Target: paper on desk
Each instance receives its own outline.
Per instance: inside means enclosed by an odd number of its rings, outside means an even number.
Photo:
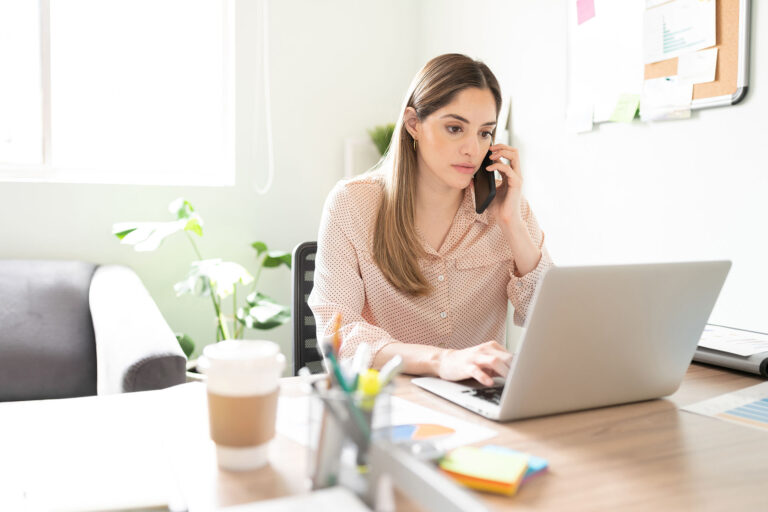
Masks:
[[[127,510],[177,508],[183,501],[171,467],[167,445],[168,436],[174,436],[170,426],[176,390],[172,388],[167,390],[69,399],[22,402],[13,410],[3,406],[3,412],[9,413],[1,428],[4,439],[0,440],[0,453],[24,456],[13,464],[25,498],[23,510],[39,511]],[[2,444],[14,440],[23,446],[30,445],[23,454]],[[86,419],[70,412],[74,410],[94,412]]]
[[[430,439],[440,449],[447,450],[485,440],[497,436],[495,431],[416,404],[398,397],[391,397],[390,425],[435,424],[450,428],[455,432],[444,437]],[[307,396],[302,397],[279,397],[276,427],[278,433],[304,446],[316,446],[319,430],[319,420],[321,416],[321,406],[317,400],[312,400]],[[387,426],[386,417],[384,421],[374,421],[374,429]]]
[[[768,431],[768,381],[759,384],[683,407],[680,409],[694,413],[717,418],[725,421]]]
[[[353,492],[343,487],[337,487],[318,490],[297,496],[293,496],[222,508],[219,512],[291,512],[313,510],[321,511],[330,510],[335,510],[347,512],[366,512],[370,511]]]
[[[640,116],[643,121],[653,121],[690,118],[693,84],[680,81],[677,76],[671,76],[645,80],[640,105]]]
[[[643,23],[643,40],[644,62],[651,63],[675,57],[683,54],[716,45],[715,18],[715,0],[674,0],[664,3],[660,3],[653,0],[647,0]]]
[[[735,329],[708,324],[703,333],[699,342],[699,347],[711,349],[747,357],[756,353],[768,352],[768,334],[759,333]]]

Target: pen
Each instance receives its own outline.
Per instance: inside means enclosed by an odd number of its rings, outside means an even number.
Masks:
[[[340,332],[342,321],[340,312],[335,312],[331,321],[333,333],[332,336],[334,353],[338,354],[340,349],[341,343],[341,337]]]
[[[345,437],[341,421],[337,411],[326,402],[321,422],[316,454],[316,460],[313,479],[313,488],[317,489],[332,486],[338,482],[340,459]]]
[[[351,391],[346,382],[342,374],[336,358],[331,347],[329,342],[323,342],[323,351],[332,369],[332,374],[344,393],[346,406],[366,439],[370,436],[370,429],[359,408],[353,402]]]
[[[333,378],[338,384],[346,393],[350,393],[351,391],[342,373],[335,354],[332,347],[331,343],[327,342],[323,342],[322,345],[324,356],[330,365],[329,372],[333,377]]]
[[[319,384],[325,383],[325,389],[327,389],[328,385],[328,375],[322,373],[316,374],[312,374],[310,370],[306,366],[299,369],[298,375],[302,380],[305,384],[309,385],[319,391],[325,390]]]
[[[368,426],[372,429],[373,410],[376,402],[376,398],[380,391],[379,380],[379,372],[374,369],[370,369],[360,374],[356,394],[357,402],[364,416]],[[367,444],[364,449],[358,449],[357,459],[358,471],[367,471]]]
[[[358,347],[352,360],[351,370],[352,378],[351,386],[353,389],[358,387],[359,376],[363,374],[367,369],[367,365],[371,356],[371,349],[368,343],[363,342]]]
[[[398,374],[402,371],[404,364],[403,358],[399,354],[394,356],[382,367],[378,377],[380,387],[384,387]]]

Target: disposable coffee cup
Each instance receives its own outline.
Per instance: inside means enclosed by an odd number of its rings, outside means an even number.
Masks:
[[[268,444],[275,434],[275,425],[280,378],[285,366],[285,358],[276,343],[263,340],[226,340],[206,346],[197,364],[207,377],[207,387],[210,433],[216,445],[217,459],[220,468],[235,471],[247,471],[264,466],[268,461]]]

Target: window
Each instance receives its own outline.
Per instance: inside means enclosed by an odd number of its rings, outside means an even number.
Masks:
[[[37,3],[26,0],[4,0],[0,5],[0,69],[3,73],[0,77],[0,162],[11,162],[27,165],[42,164],[42,121],[39,10]]]
[[[234,185],[234,91],[233,10],[230,0],[44,0],[39,3],[26,0],[4,0],[0,11],[1,65],[12,72],[13,80],[0,80],[0,109],[10,112],[10,116],[0,115],[0,178],[21,180],[190,185]]]

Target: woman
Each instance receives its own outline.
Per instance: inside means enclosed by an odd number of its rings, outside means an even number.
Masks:
[[[378,368],[396,354],[403,356],[405,373],[436,376],[450,381],[472,378],[490,387],[493,376],[506,376],[512,357],[503,347],[508,299],[515,308],[514,323],[522,326],[538,279],[553,264],[543,244],[543,235],[521,191],[522,183],[518,150],[493,142],[501,103],[499,83],[486,65],[462,55],[448,54],[433,58],[415,77],[395,129],[388,154],[370,173],[338,184],[327,198],[319,231],[314,287],[308,300],[317,322],[319,337],[332,333],[331,319],[336,311],[342,314],[340,358],[352,357],[362,341],[372,348],[371,366]],[[496,198],[482,215],[475,212],[472,176],[476,172],[501,172]],[[478,170],[490,147],[493,165]]]

